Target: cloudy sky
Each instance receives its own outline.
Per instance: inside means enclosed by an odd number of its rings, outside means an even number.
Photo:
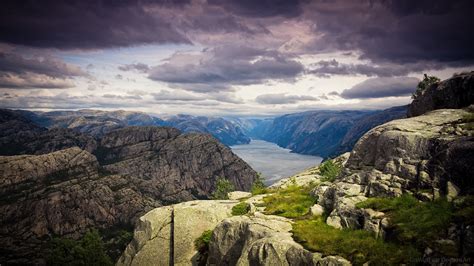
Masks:
[[[323,0],[176,0],[81,0],[61,1],[7,0],[0,3],[0,107],[43,110],[91,108],[135,110],[158,114],[257,115],[270,115],[317,109],[378,109],[409,103],[411,94],[424,72],[446,79],[456,72],[474,70],[474,1],[402,0],[333,1]]]

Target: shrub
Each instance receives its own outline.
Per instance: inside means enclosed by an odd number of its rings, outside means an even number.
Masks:
[[[286,188],[275,191],[275,193],[263,198],[265,205],[265,213],[270,214],[278,215],[289,218],[294,218],[303,216],[308,214],[310,207],[316,203],[316,199],[309,194],[312,188],[311,186],[299,187],[295,185],[291,185]]]
[[[198,251],[201,253],[205,253],[208,251],[209,245],[210,240],[212,235],[212,230],[206,230],[194,241],[194,245],[197,251]]]
[[[76,240],[64,238],[53,238],[50,243],[51,249],[50,253],[47,259],[47,264],[50,265],[113,265],[112,261],[105,251],[104,244],[97,230],[93,229],[86,233],[81,240]]]
[[[296,221],[293,225],[293,236],[297,242],[300,242],[306,248],[312,251],[324,253],[322,255],[339,255],[350,260],[354,265],[361,265],[370,260],[370,265],[396,265],[411,262],[420,257],[420,253],[415,249],[409,245],[397,245],[393,243],[387,243],[380,239],[375,239],[371,233],[363,230],[336,229],[326,224],[321,217],[307,220],[302,220]]]
[[[232,208],[232,215],[235,216],[243,215],[247,214],[250,210],[250,204],[249,204],[245,202],[242,202],[236,205]]]
[[[262,178],[260,173],[259,173],[256,180],[254,182],[251,187],[251,191],[252,195],[255,195],[264,194],[268,192],[266,187],[263,182],[263,178]]]
[[[440,80],[438,77],[433,76],[429,76],[426,74],[424,74],[424,76],[423,80],[418,83],[416,91],[413,93],[412,98],[414,99],[421,95],[425,90],[434,84],[435,84],[441,81]]]
[[[405,194],[400,197],[394,198],[372,198],[355,205],[360,208],[370,208],[381,211],[386,212],[390,218],[390,220],[394,227],[397,239],[401,242],[413,242],[422,247],[434,240],[442,230],[446,229],[452,219],[453,211],[452,204],[445,199],[439,199],[429,202],[421,202],[409,194]]]
[[[228,199],[228,193],[234,191],[235,189],[233,184],[228,180],[224,178],[220,177],[219,177],[216,182],[216,189],[212,193],[211,198],[214,199]]]
[[[331,160],[329,160],[319,165],[320,175],[323,177],[321,181],[325,181],[334,182],[337,177],[340,173],[342,169],[342,167],[339,163],[335,163]]]

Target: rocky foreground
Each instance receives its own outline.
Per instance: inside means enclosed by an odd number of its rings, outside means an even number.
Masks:
[[[471,176],[474,171],[474,106],[467,107],[464,101],[459,101],[458,109],[425,110],[425,114],[405,119],[395,120],[372,129],[357,142],[353,151],[334,159],[330,163],[340,170],[333,176],[327,166],[315,167],[293,177],[278,182],[261,195],[239,192],[230,193],[228,201],[198,201],[158,208],[140,218],[140,226],[135,229],[134,238],[118,262],[119,265],[147,265],[152,262],[165,266],[172,258],[177,265],[324,265],[421,263],[436,265],[443,261],[449,264],[474,262],[474,224],[473,205],[474,183]],[[345,245],[344,238],[336,238],[336,247],[332,250],[320,245],[331,245],[330,235],[338,236],[339,232],[348,238],[355,234],[354,242],[349,244],[350,251],[337,247]],[[206,251],[198,250],[194,244],[195,240],[207,230],[213,230]],[[399,215],[411,210],[407,221],[414,228],[405,228],[406,224],[398,222]],[[248,209],[245,213],[234,213],[233,206],[247,203]],[[184,229],[184,234],[170,234],[172,226]],[[440,90],[444,92],[452,80],[440,84]],[[273,201],[284,202],[275,210]],[[170,222],[171,212],[174,208],[175,213],[174,222]],[[316,231],[323,231],[322,235],[311,235]],[[314,242],[311,237],[327,242]],[[440,223],[438,217],[448,217]],[[472,89],[471,83],[463,85]],[[309,205],[301,204],[309,199]],[[387,205],[395,201],[398,205]],[[175,247],[174,252],[170,252],[170,248]],[[430,100],[417,99],[421,102]],[[439,222],[439,227],[432,225]]]

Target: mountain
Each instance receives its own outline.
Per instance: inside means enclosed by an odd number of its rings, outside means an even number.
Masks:
[[[185,132],[192,132],[207,133],[212,135],[224,144],[229,146],[239,144],[246,144],[250,142],[250,138],[245,133],[241,124],[237,123],[226,118],[184,115],[177,115],[166,118],[164,125],[175,127]]]
[[[285,115],[275,118],[271,121],[265,121],[254,129],[255,135],[261,139],[275,143],[282,147],[290,149],[294,152],[298,153],[316,155],[323,157],[332,157],[350,150],[360,137],[367,131],[376,126],[388,121],[406,116],[406,106],[400,106],[381,111],[330,111],[326,110],[305,112]]]
[[[0,175],[3,179],[0,183],[0,240],[3,244],[0,253],[0,262],[22,264],[43,264],[47,253],[49,240],[53,237],[65,237],[78,238],[91,228],[96,228],[108,233],[115,232],[131,227],[140,216],[154,207],[195,199],[207,199],[216,187],[216,182],[219,177],[224,177],[240,190],[249,190],[257,175],[246,163],[232,153],[230,149],[208,134],[183,134],[176,128],[145,126],[129,126],[108,132],[98,139],[83,133],[73,132],[68,129],[46,129],[38,126],[28,119],[8,110],[1,110],[0,115],[1,122],[0,128],[10,127],[25,130],[21,131],[10,131],[8,136],[3,131],[1,151],[14,156],[0,156]],[[12,150],[13,145],[10,141],[15,140],[23,146]],[[28,155],[13,155],[15,152]],[[83,147],[79,149],[74,141]],[[29,137],[21,139],[25,135]]]

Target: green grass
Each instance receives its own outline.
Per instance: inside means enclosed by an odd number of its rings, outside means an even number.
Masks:
[[[262,178],[260,173],[259,173],[256,180],[254,182],[251,187],[250,193],[251,191],[252,195],[257,195],[264,194],[268,192],[268,190],[264,184],[263,182],[263,178]]]
[[[463,115],[461,122],[466,124],[463,127],[463,129],[468,130],[474,130],[474,113],[469,113],[465,115]]]
[[[212,230],[205,230],[201,235],[201,236],[196,239],[195,238],[194,245],[197,251],[201,252],[199,253],[204,253],[208,251],[209,243],[211,239],[212,234]]]
[[[299,187],[295,185],[290,185],[289,187],[282,189],[277,190],[272,194],[262,199],[266,208],[264,213],[269,214],[277,215],[289,218],[295,218],[300,217],[305,215],[309,213],[309,208],[316,203],[317,199],[311,196],[310,192],[312,188],[311,186],[303,187]]]
[[[329,160],[319,165],[320,175],[323,177],[321,181],[325,181],[334,182],[337,177],[340,173],[342,169],[341,165],[337,163],[335,163],[331,160]]]
[[[234,191],[235,191],[234,185],[228,180],[224,178],[220,177],[216,180],[216,187],[214,191],[213,191],[211,195],[211,199],[219,200],[223,200],[228,199],[228,193]]]
[[[243,215],[247,214],[250,210],[250,204],[249,204],[245,202],[240,202],[240,203],[234,206],[233,207],[231,211],[232,215],[235,216]]]
[[[307,220],[297,220],[293,225],[293,236],[296,241],[300,243],[307,249],[313,251],[322,253],[324,255],[339,255],[349,260],[356,265],[361,265],[369,260],[372,265],[396,265],[413,262],[422,255],[416,249],[408,245],[397,245],[393,243],[387,243],[380,239],[375,239],[371,233],[363,230],[352,230],[346,229],[342,230],[334,228],[326,224],[322,218],[315,218]]]
[[[421,202],[409,194],[405,194],[397,198],[372,198],[355,205],[360,208],[370,208],[381,211],[386,212],[395,229],[397,239],[401,242],[413,242],[422,247],[436,239],[439,233],[447,228],[453,217],[453,204],[442,198],[429,202]]]

